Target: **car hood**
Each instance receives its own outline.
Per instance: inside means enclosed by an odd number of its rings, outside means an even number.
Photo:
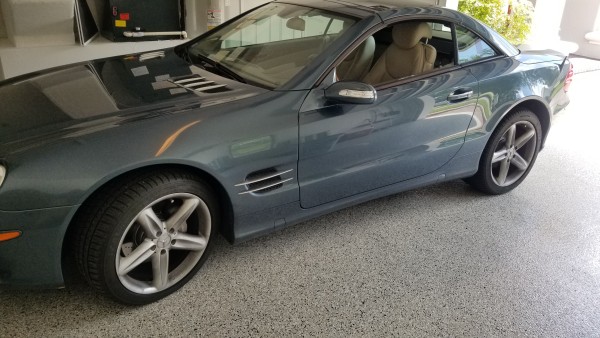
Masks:
[[[184,61],[172,49],[110,58],[60,68],[26,78],[3,82],[0,88],[0,156],[19,149],[70,135],[86,134],[136,120],[143,120],[187,110],[223,104],[260,94],[266,90],[221,77]]]

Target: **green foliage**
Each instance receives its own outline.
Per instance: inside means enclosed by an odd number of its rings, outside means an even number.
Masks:
[[[523,43],[526,39],[531,29],[531,25],[534,9],[532,4],[527,0],[514,0],[510,1],[511,7],[511,14],[509,15],[506,10],[506,4],[505,0],[460,0],[458,10],[471,16],[481,21],[489,26],[505,37],[507,40],[516,45]]]

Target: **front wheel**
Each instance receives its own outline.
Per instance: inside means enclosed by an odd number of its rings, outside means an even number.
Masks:
[[[207,184],[184,172],[166,171],[159,173],[149,173],[133,179],[119,182],[96,197],[94,202],[89,204],[79,221],[79,240],[75,243],[78,266],[90,285],[124,303],[131,304],[146,304],[164,297],[180,288],[197,272],[206,259],[209,245],[218,223],[217,204],[211,189]]]
[[[465,180],[475,188],[487,194],[503,194],[517,187],[525,178],[533,167],[541,145],[541,126],[539,120],[535,114],[528,110],[523,109],[510,114],[497,128],[492,135],[482,155],[478,172],[472,177]]]

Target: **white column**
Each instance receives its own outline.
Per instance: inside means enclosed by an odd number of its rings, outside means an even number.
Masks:
[[[560,34],[561,38],[564,40],[572,41],[578,44],[579,49],[574,53],[583,56],[595,58],[600,58],[600,44],[595,44],[594,34],[587,35],[592,32],[600,32],[600,0],[568,0],[564,12]]]
[[[456,10],[458,9],[458,6],[459,0],[445,0],[445,3],[444,7]]]
[[[522,45],[518,47],[523,50],[536,50],[551,49],[559,51],[564,54],[569,54],[574,52],[579,48],[578,44],[571,41],[567,41],[561,40],[560,32],[566,5],[573,5],[568,4],[566,0],[537,0],[535,4],[535,10],[530,34],[528,40]]]
[[[559,31],[561,23],[566,2],[566,0],[537,0],[536,3],[534,16],[532,24],[532,28],[529,40],[536,41],[554,41],[559,40]]]

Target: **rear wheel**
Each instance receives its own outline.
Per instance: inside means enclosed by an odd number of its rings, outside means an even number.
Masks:
[[[483,193],[493,194],[503,194],[517,187],[525,178],[533,167],[541,145],[541,126],[539,120],[535,114],[528,110],[520,110],[510,114],[500,125],[492,135],[482,155],[478,171],[473,177],[464,180]]]
[[[218,224],[217,204],[211,189],[207,184],[184,172],[166,171],[145,174],[132,180],[119,182],[98,195],[78,220],[79,230],[75,246],[78,265],[84,276],[93,287],[124,303],[133,304],[146,304],[164,297],[180,288],[197,272],[207,258],[209,244]]]

